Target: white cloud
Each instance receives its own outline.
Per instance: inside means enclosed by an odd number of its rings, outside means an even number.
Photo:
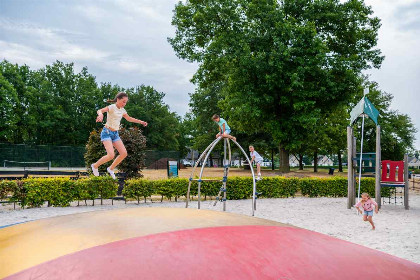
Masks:
[[[393,94],[394,98],[391,107],[396,110],[409,115],[414,123],[418,131],[416,135],[417,140],[415,144],[416,148],[420,150],[420,111],[418,107],[419,102],[415,102],[418,98],[418,90],[420,78],[420,57],[417,52],[420,48],[420,27],[418,15],[420,10],[420,5],[419,1],[411,0],[366,0],[367,4],[372,6],[374,12],[381,20],[382,26],[379,32],[378,46],[386,57],[379,71],[375,69],[369,71],[371,79],[378,82],[380,88],[385,91]]]

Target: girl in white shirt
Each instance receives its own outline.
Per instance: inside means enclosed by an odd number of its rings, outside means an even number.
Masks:
[[[249,148],[251,159],[251,166],[254,161],[255,161],[257,167],[257,171],[258,175],[257,180],[260,180],[261,178],[261,166],[260,168],[262,161],[263,163],[263,158],[257,153],[252,145],[250,145]]]
[[[98,170],[99,166],[113,159],[115,155],[114,151],[114,147],[116,148],[119,154],[107,169],[108,173],[115,179],[114,169],[127,155],[126,149],[122,141],[119,136],[118,131],[120,128],[120,122],[123,116],[127,121],[141,124],[146,127],[148,123],[129,116],[124,108],[128,101],[128,95],[124,92],[119,92],[113,100],[108,100],[108,102],[115,102],[115,104],[110,105],[97,111],[98,116],[97,117],[96,122],[102,122],[103,118],[103,113],[107,112],[107,121],[101,133],[101,140],[108,154],[104,156],[91,166],[94,176],[99,176],[99,172]]]

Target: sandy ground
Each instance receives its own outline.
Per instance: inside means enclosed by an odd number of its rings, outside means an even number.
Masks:
[[[258,199],[256,216],[300,227],[322,233],[378,250],[415,262],[420,264],[420,194],[412,194],[410,198],[410,210],[406,210],[400,205],[384,205],[379,214],[373,217],[377,228],[374,232],[368,223],[362,221],[362,216],[357,214],[355,209],[346,210],[346,198],[311,198],[303,197],[279,199]],[[129,202],[125,205],[123,201],[115,201],[113,206],[109,200],[104,201],[104,205],[57,208],[50,208],[44,207],[40,208],[12,210],[11,205],[0,205],[0,227],[7,225],[56,216],[92,211],[106,210],[130,207],[185,207],[185,202],[167,202],[143,203]],[[251,216],[251,200],[227,201],[227,211]],[[222,210],[220,202],[214,208],[211,201],[202,201],[202,209]],[[192,201],[191,208],[197,208],[197,201]],[[96,201],[97,205],[101,201]]]
[[[297,170],[293,170],[288,173],[282,173],[276,170],[263,169],[261,173],[263,177],[283,176],[290,177],[323,177],[342,176],[347,177],[347,172],[334,172],[334,175],[328,175],[328,169],[319,169],[320,172],[314,173],[312,169],[306,169],[301,171]],[[167,179],[167,170],[162,170],[146,169],[142,171],[142,173],[146,179]],[[223,168],[210,168],[206,167],[204,170],[203,177],[223,177]],[[243,176],[250,177],[251,175],[251,171],[238,168],[229,168],[229,177],[245,177]],[[179,170],[179,177],[184,178],[189,178],[191,174],[192,168],[188,166],[188,168]],[[194,173],[193,177],[198,177],[200,172],[200,168],[197,168]],[[256,172],[256,169],[253,170]]]

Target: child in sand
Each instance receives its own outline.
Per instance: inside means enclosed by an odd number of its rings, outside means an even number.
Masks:
[[[216,136],[216,138],[223,136],[224,138],[228,138],[233,140],[236,141],[236,138],[230,135],[231,130],[226,121],[218,115],[213,115],[212,119],[218,124],[219,128],[219,132]]]
[[[373,200],[371,198],[368,193],[362,193],[361,197],[362,197],[361,201],[358,202],[355,206],[361,215],[363,213],[362,212],[359,207],[362,206],[363,210],[364,208],[363,219],[365,221],[369,221],[372,226],[372,230],[375,230],[375,226],[373,222],[373,212],[374,208],[377,215],[378,211],[378,204]]]

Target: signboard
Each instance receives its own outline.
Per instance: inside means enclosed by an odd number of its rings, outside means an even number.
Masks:
[[[179,176],[178,171],[178,161],[168,161],[167,164],[167,170],[168,178],[177,178]]]

